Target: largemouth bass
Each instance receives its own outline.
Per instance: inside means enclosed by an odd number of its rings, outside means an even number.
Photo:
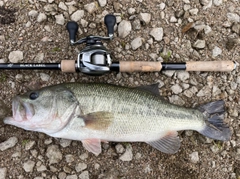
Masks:
[[[96,155],[101,154],[101,141],[136,142],[145,142],[162,152],[172,154],[177,152],[180,146],[180,142],[177,131],[186,130],[195,130],[207,137],[222,141],[229,140],[231,135],[230,130],[223,121],[224,115],[224,101],[218,101],[209,103],[201,106],[197,109],[191,109],[178,106],[169,103],[160,97],[157,84],[138,88],[129,88],[106,84],[93,84],[71,83],[57,85],[43,88],[35,91],[31,91],[23,95],[17,96],[13,99],[12,108],[13,116],[4,119],[4,123],[12,125],[28,130],[42,132],[54,137],[75,140],[80,140],[85,148]]]

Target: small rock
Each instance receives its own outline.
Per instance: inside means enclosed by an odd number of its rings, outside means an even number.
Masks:
[[[58,174],[58,178],[61,179],[66,179],[67,175],[65,172],[61,172]]]
[[[97,4],[94,2],[84,5],[84,8],[87,12],[91,14],[97,10]]]
[[[65,11],[69,10],[68,9],[66,5],[65,6],[64,2],[60,2],[58,6],[59,8]]]
[[[197,40],[193,45],[193,47],[197,49],[201,49],[205,48],[206,44],[205,40]]]
[[[238,14],[234,13],[227,13],[227,17],[229,21],[239,23],[240,21],[240,16]]]
[[[179,84],[176,84],[172,86],[171,89],[174,94],[180,94],[182,91],[182,89]]]
[[[72,140],[64,139],[60,139],[60,144],[63,148],[67,147],[71,145]]]
[[[189,155],[190,157],[191,162],[193,163],[197,163],[199,160],[198,152],[194,152]]]
[[[161,4],[160,2],[159,8],[160,6],[160,10],[164,10],[166,6],[166,4],[162,2]]]
[[[83,18],[84,16],[84,10],[78,10],[72,14],[70,18],[72,19],[70,20],[77,22]]]
[[[223,5],[222,4],[222,0],[213,0],[213,4],[217,6]]]
[[[87,168],[87,164],[83,163],[79,163],[75,166],[75,170],[78,172],[80,172],[86,169]]]
[[[43,7],[44,9],[44,11],[53,13],[54,12],[58,11],[56,10],[58,9],[56,4],[48,4]]]
[[[142,38],[140,37],[135,38],[131,43],[131,46],[133,50],[135,50],[142,46]]]
[[[98,0],[98,2],[100,6],[101,7],[102,7],[106,6],[107,2],[107,0]]]
[[[68,163],[70,163],[74,161],[74,156],[70,154],[65,156],[67,164]]]
[[[185,104],[185,100],[184,102],[183,99],[177,95],[173,95],[170,97],[169,98],[170,103],[175,104],[181,106],[183,106]]]
[[[88,158],[88,153],[83,153],[85,154],[81,154],[79,158],[82,160],[84,160]]]
[[[65,178],[68,179],[78,179],[77,175],[75,174],[73,175],[69,175]]]
[[[125,149],[121,144],[117,144],[115,147],[116,151],[118,154],[122,154],[125,150]]]
[[[48,74],[44,73],[40,73],[40,76],[41,80],[46,82],[49,81],[50,77]]]
[[[132,23],[133,29],[136,30],[140,30],[141,28],[141,23],[139,19],[135,19]]]
[[[47,150],[46,155],[49,159],[49,161],[50,165],[56,163],[60,163],[58,162],[62,160],[62,154],[57,145],[52,145],[48,147]]]
[[[238,23],[234,23],[232,27],[232,31],[240,35],[240,24]]]
[[[0,144],[0,150],[3,151],[4,151],[15,146],[17,144],[18,140],[18,138],[14,137],[10,137],[9,139],[1,143]]]
[[[63,14],[58,14],[60,15],[55,15],[56,23],[60,25],[64,25],[65,21]]]
[[[119,159],[123,161],[131,161],[133,157],[132,148],[130,144],[128,145],[127,145],[125,153],[121,156],[120,157]]]
[[[29,150],[32,149],[32,148],[35,144],[37,142],[33,141],[28,141],[30,142],[27,142],[25,146],[25,150]]]
[[[0,168],[0,179],[5,179],[7,174],[7,168]]]
[[[42,22],[47,20],[47,16],[43,13],[39,13],[38,17],[37,18],[37,22],[41,23]]]
[[[40,172],[46,171],[47,169],[45,165],[41,165],[37,167],[37,171]]]
[[[79,176],[79,179],[89,179],[89,172],[87,171],[82,172]]]
[[[222,51],[219,47],[215,46],[212,52],[212,56],[213,58],[218,56],[219,55],[223,54],[222,53]]]
[[[151,19],[151,14],[149,13],[140,13],[139,16],[140,21],[141,21],[145,24],[149,24],[149,23]]]
[[[10,53],[8,57],[11,63],[19,63],[23,58],[23,52],[21,51],[14,51],[10,52]]]
[[[176,23],[178,21],[176,17],[175,16],[171,16],[170,19],[171,24],[172,23]]]
[[[204,26],[204,33],[206,34],[210,34],[208,33],[212,32],[212,30],[210,26],[209,25],[205,25],[207,26]]]
[[[178,71],[177,74],[177,78],[184,82],[188,79],[189,79],[190,75],[189,76],[189,72],[185,71]]]
[[[209,148],[211,149],[213,153],[218,153],[219,151],[219,149],[217,145],[214,145]]]
[[[189,12],[191,15],[197,15],[199,11],[197,8],[193,8],[195,9],[190,9]]]
[[[128,14],[133,15],[136,11],[134,8],[128,8]]]
[[[161,41],[163,38],[163,28],[153,28],[150,33],[151,36],[157,41]]]
[[[124,21],[121,21],[118,27],[118,34],[120,38],[124,38],[129,35],[132,29],[131,22],[126,20],[122,20]]]
[[[28,16],[34,18],[36,18],[38,16],[38,12],[35,10],[31,10],[30,12],[29,10]]]
[[[78,9],[74,6],[72,5],[68,7],[68,11],[70,15]]]
[[[23,168],[25,171],[26,172],[32,172],[35,165],[35,162],[31,160],[29,160],[23,164]]]
[[[172,77],[174,75],[175,71],[173,70],[165,70],[167,71],[162,71],[162,73],[168,77]]]
[[[26,28],[29,28],[31,26],[31,22],[29,20],[25,25]]]

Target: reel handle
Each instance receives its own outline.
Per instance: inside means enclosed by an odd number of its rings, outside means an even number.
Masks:
[[[104,21],[105,25],[106,25],[109,37],[112,38],[114,33],[114,26],[116,22],[116,17],[113,15],[109,14],[105,16]]]
[[[72,21],[71,21],[69,22],[68,22],[66,27],[68,31],[70,40],[71,45],[72,43],[73,45],[76,40],[76,36],[78,29],[78,24],[76,22]]]

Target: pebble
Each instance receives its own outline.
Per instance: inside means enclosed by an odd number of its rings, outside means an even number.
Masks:
[[[150,33],[151,36],[157,41],[161,41],[163,38],[163,28],[153,28]]]
[[[58,178],[61,179],[66,179],[67,175],[65,172],[61,172],[58,174]]]
[[[103,7],[107,5],[107,0],[98,0],[98,2],[101,8],[102,7]]]
[[[178,21],[176,17],[175,16],[171,16],[170,19],[171,24],[172,23],[176,23]]]
[[[212,56],[213,58],[218,56],[222,54],[222,50],[218,47],[216,45],[212,51]]]
[[[135,50],[142,46],[142,38],[140,37],[135,38],[131,43],[131,46],[133,50]]]
[[[65,11],[69,10],[68,9],[68,7],[63,3],[65,2],[60,2],[58,6],[59,8]]]
[[[73,175],[69,175],[65,178],[68,179],[78,179],[77,175],[75,174]]]
[[[198,152],[194,152],[189,155],[190,157],[191,162],[193,163],[197,163],[199,160]]]
[[[84,5],[84,8],[87,12],[91,14],[97,10],[97,4],[94,2]]]
[[[49,81],[50,77],[51,76],[45,73],[40,73],[40,76],[41,80],[46,82]]]
[[[39,53],[35,56],[34,61],[37,62],[42,62],[44,59],[44,53]]]
[[[7,175],[7,168],[0,168],[0,179],[5,179]]]
[[[89,172],[87,171],[82,172],[79,176],[79,179],[89,179]]]
[[[206,44],[205,40],[200,40],[198,39],[193,45],[193,47],[197,49],[201,49],[205,48]]]
[[[35,162],[31,160],[29,160],[23,164],[23,168],[25,171],[26,172],[32,172],[35,165]]]
[[[71,145],[72,140],[64,139],[60,139],[60,144],[63,148],[67,147]]]
[[[28,16],[34,18],[36,18],[38,15],[38,11],[34,10],[30,10],[32,11],[29,11]]]
[[[189,12],[191,15],[197,15],[199,11],[197,8],[193,8],[195,9],[190,9]]]
[[[84,160],[88,158],[88,153],[83,153],[85,154],[81,154],[79,158],[82,160]]]
[[[124,154],[120,156],[120,158],[119,159],[123,161],[131,161],[133,158],[132,148],[130,144],[128,144],[126,148],[126,150]]]
[[[161,2],[159,6],[160,10],[164,10],[166,6],[166,4],[162,2],[162,4]]]
[[[221,0],[213,0],[213,4],[216,6],[218,6],[222,5],[223,1]]]
[[[84,16],[84,10],[78,10],[72,14],[70,18],[72,19],[70,20],[77,22],[83,18]]]
[[[69,154],[65,156],[67,164],[68,163],[70,163],[74,161],[74,156],[70,154]]]
[[[122,146],[124,145],[118,144],[115,146],[116,151],[118,154],[122,154],[125,150],[126,149]]]
[[[41,23],[42,22],[46,21],[47,20],[47,16],[43,13],[39,13],[38,17],[37,18],[37,22]]]
[[[133,30],[140,30],[141,28],[141,23],[139,19],[136,19],[132,22]]]
[[[130,33],[132,29],[131,22],[126,20],[122,20],[119,25],[118,28],[118,34],[120,38],[124,38],[128,36]]]
[[[217,153],[219,152],[219,149],[217,145],[212,145],[210,148],[212,152],[216,154]]]
[[[80,172],[86,169],[87,168],[87,164],[83,163],[79,163],[75,166],[75,170],[78,172]]]
[[[37,143],[34,141],[28,141],[25,146],[25,150],[29,150],[33,148],[33,146]]]
[[[4,151],[15,146],[17,144],[18,140],[18,138],[14,137],[10,137],[9,139],[1,143],[0,144],[0,150],[3,151]]]
[[[58,146],[56,145],[52,145],[48,147],[47,150],[46,155],[49,159],[50,166],[52,164],[59,163],[62,159],[62,155],[61,151],[60,151]]]
[[[173,70],[165,70],[167,71],[162,71],[162,73],[168,77],[172,77],[174,75],[175,71]]]
[[[183,106],[185,103],[182,98],[177,95],[171,95],[173,96],[169,97],[169,102],[173,104],[180,105],[178,106]]]
[[[178,71],[177,74],[177,78],[184,82],[190,78],[190,76],[189,72],[185,71]]]
[[[58,14],[60,15],[55,15],[56,23],[60,25],[64,25],[65,21],[63,14]]]
[[[149,24],[151,19],[151,14],[149,13],[140,13],[139,16],[140,21],[141,21],[145,24]]]
[[[179,94],[183,91],[179,84],[176,84],[172,86],[171,89],[174,94]]]
[[[239,23],[240,21],[240,16],[238,14],[234,13],[227,13],[227,17],[229,21]]]
[[[232,31],[240,35],[240,24],[238,23],[234,23],[232,26]]]
[[[16,51],[14,51],[10,52],[9,56],[8,57],[10,62],[13,63],[19,63],[22,59],[23,61],[23,52],[18,50]]]
[[[128,14],[133,15],[136,11],[134,8],[128,8]]]
[[[47,170],[46,166],[44,165],[39,165],[41,166],[37,166],[37,168],[36,168],[38,172],[42,172]]]

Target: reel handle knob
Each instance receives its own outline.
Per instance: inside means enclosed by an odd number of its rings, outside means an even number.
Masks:
[[[78,24],[76,22],[72,21],[71,21],[69,22],[68,22],[66,27],[69,33],[69,36],[71,44],[73,44],[76,40],[76,36],[78,29]]]
[[[116,17],[113,15],[109,14],[105,16],[104,21],[105,25],[106,25],[109,37],[111,37],[112,39],[114,32],[114,26],[116,22]]]

